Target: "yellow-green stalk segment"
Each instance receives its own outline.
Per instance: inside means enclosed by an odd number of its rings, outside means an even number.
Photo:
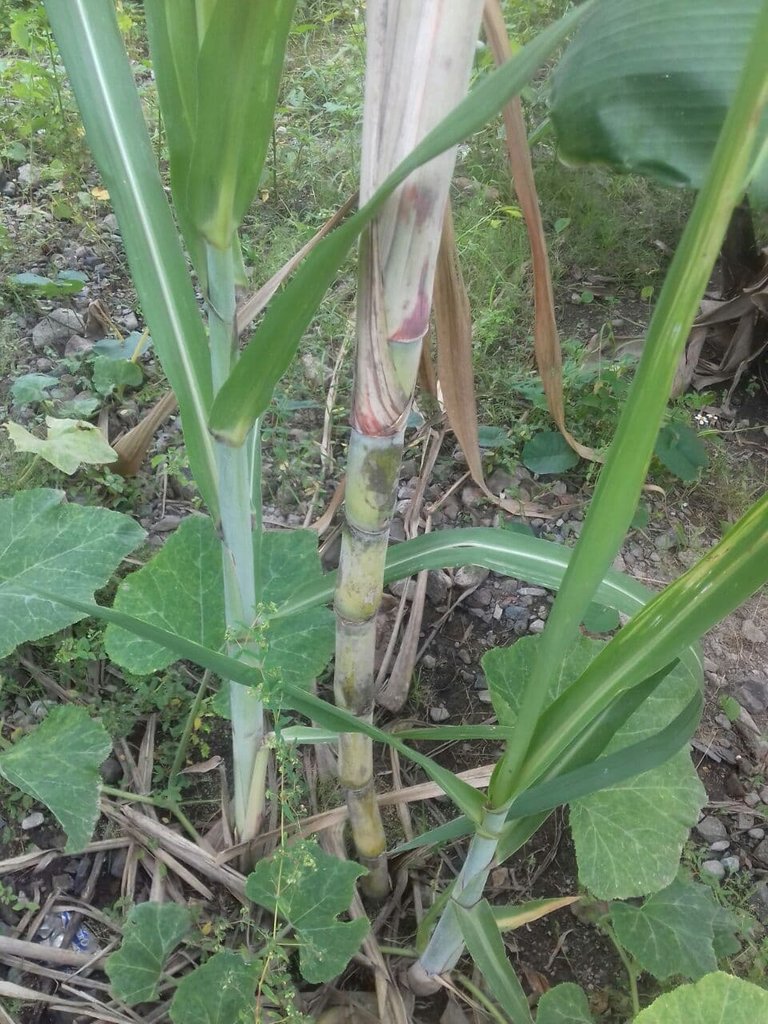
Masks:
[[[374,701],[375,619],[383,588],[383,570],[403,443],[403,434],[413,395],[423,337],[427,332],[442,221],[456,154],[451,149],[417,171],[393,194],[361,240],[358,296],[356,369],[347,478],[346,517],[335,606],[338,619],[334,692],[339,705],[361,718],[372,719]],[[364,205],[391,171],[466,94],[482,12],[482,1],[425,0],[421,3],[369,0],[366,11],[368,51],[365,92],[360,199]],[[384,832],[374,794],[372,744],[367,737],[346,735],[340,739],[340,778],[347,792],[351,828],[359,858],[370,870],[362,884],[372,897],[382,897],[388,889]]]

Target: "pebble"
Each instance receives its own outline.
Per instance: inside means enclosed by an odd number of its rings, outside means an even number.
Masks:
[[[529,613],[527,608],[514,604],[508,604],[503,610],[503,614],[506,619],[516,621],[524,619],[527,621]]]
[[[439,606],[444,604],[448,598],[452,584],[450,577],[442,570],[434,570],[429,572],[427,579],[426,589],[428,598],[434,605]]]
[[[79,333],[82,329],[82,322],[80,318],[73,310],[66,308],[60,308],[53,311],[36,324],[32,331],[32,343],[34,348],[39,351],[57,345],[64,345],[73,334]]]
[[[701,867],[703,871],[719,880],[725,878],[726,870],[721,862],[717,860],[709,860],[702,863]]]
[[[755,643],[764,643],[768,638],[765,632],[761,629],[750,619],[745,619],[742,623],[742,635],[749,641]]]
[[[755,819],[753,815],[743,812],[737,813],[736,827],[741,830],[748,830],[755,826]]]
[[[756,840],[760,840],[764,839],[765,835],[765,829],[758,827],[749,830],[748,834],[750,838]]]
[[[421,663],[424,668],[428,670],[433,670],[436,666],[436,657],[431,654],[426,654],[421,658]]]
[[[738,856],[729,856],[722,859],[722,865],[729,874],[734,874],[738,872],[740,868],[740,862]]]
[[[727,731],[732,731],[732,725],[730,721],[725,714],[719,714],[715,716],[715,722],[722,728]]]
[[[728,838],[728,834],[724,824],[720,819],[713,816],[706,816],[695,826],[695,830],[706,842],[711,843]]]
[[[761,882],[756,887],[750,901],[750,905],[755,915],[762,924],[768,924],[768,882]]]
[[[21,823],[21,829],[26,831],[36,828],[43,824],[44,820],[43,814],[36,810],[24,818]]]
[[[488,689],[485,689],[477,691],[477,696],[480,701],[488,704],[492,703],[492,700],[490,692]]]
[[[756,805],[760,803],[761,796],[754,792],[748,792],[744,798],[744,802],[747,806],[752,807],[758,806]]]
[[[107,785],[113,785],[120,781],[123,775],[123,767],[120,763],[117,758],[113,756],[109,756],[102,764],[100,768],[101,777]]]
[[[768,786],[764,786],[759,792],[759,797],[762,802],[768,804]]]
[[[472,657],[469,651],[463,648],[457,652],[458,658],[466,665],[470,665],[472,662]]]
[[[730,845],[731,845],[729,840],[719,840],[710,844],[710,850],[713,852],[720,853],[724,852],[729,849]]]
[[[490,574],[489,570],[478,566],[466,566],[458,569],[454,575],[454,581],[456,585],[463,588],[479,586],[486,581]]]
[[[450,718],[450,712],[443,705],[438,707],[434,707],[430,709],[429,714],[431,721],[435,723],[441,723]]]
[[[754,857],[764,865],[768,867],[768,839],[763,839],[754,850]]]
[[[102,220],[102,224],[112,233],[119,233],[119,227],[118,220],[115,214],[111,213],[105,216]]]
[[[518,592],[520,595],[530,597],[542,597],[546,596],[547,592],[545,589],[537,587],[521,587]]]
[[[538,634],[543,632],[545,628],[546,624],[542,619],[536,617],[530,624],[528,628],[529,632],[534,634]]]

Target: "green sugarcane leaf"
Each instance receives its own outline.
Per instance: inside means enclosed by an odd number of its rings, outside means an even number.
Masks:
[[[360,211],[321,241],[302,263],[290,281],[269,307],[262,322],[227,381],[217,395],[211,414],[210,426],[215,436],[232,445],[243,444],[256,420],[267,407],[277,382],[291,363],[303,335],[356,238],[379,211],[386,200],[412,171],[468,137],[499,111],[507,100],[518,93],[585,12],[590,4],[584,4],[548,28],[504,65],[484,78],[461,104],[428,135],[395,170]]]
[[[218,0],[201,42],[197,64],[197,100],[191,163],[188,174],[186,200],[191,221],[209,244],[227,251],[258,186],[267,149],[272,134],[275,103],[281,75],[287,37],[295,0],[272,0],[268,2],[243,4],[238,0]]]
[[[579,768],[567,771],[546,782],[536,785],[514,800],[509,811],[509,818],[524,817],[565,804],[597,792],[609,791],[621,783],[663,765],[682,749],[693,735],[699,723],[703,706],[703,698],[697,693],[670,724],[646,739],[607,755]]]
[[[349,921],[338,921],[338,916],[348,910],[354,897],[356,880],[367,871],[356,863],[339,859],[324,852],[314,840],[304,840],[289,846],[283,846],[270,858],[261,860],[246,880],[246,893],[249,898],[286,921],[294,931],[299,950],[301,975],[309,982],[321,983],[330,981],[343,971],[369,931],[369,921],[364,917]]]
[[[579,679],[556,700],[534,734],[526,775],[531,779],[538,776],[600,710],[621,693],[658,671],[763,585],[768,577],[768,498],[768,494],[758,501],[698,563],[649,602],[603,649]],[[701,669],[684,658],[684,663],[697,674]]]
[[[480,900],[470,911],[452,902],[449,912],[456,915],[469,954],[482,975],[492,996],[514,1024],[532,1024],[532,1018],[528,1003],[517,976],[510,963],[490,904],[485,900]]]
[[[641,173],[669,185],[701,188],[718,136],[733,98],[760,7],[760,0],[732,0],[725,20],[721,0],[679,0],[671,5],[663,0],[602,0],[570,45],[552,77],[551,118],[557,134],[560,154],[569,163],[599,162],[621,172]],[[751,192],[763,206],[768,200],[768,167],[764,166]],[[762,120],[760,139],[768,137],[768,120]]]
[[[580,896],[564,896],[544,899],[530,900],[523,904],[517,905],[493,905],[492,910],[499,931],[515,930],[565,907],[572,905],[580,900]]]
[[[720,909],[709,886],[677,879],[665,889],[652,895],[640,906],[624,903],[617,903],[611,907],[611,921],[618,940],[643,969],[660,981],[679,975],[693,981],[718,968],[714,945],[714,928]]]
[[[280,699],[284,707],[294,710],[326,728],[341,732],[356,732],[393,747],[423,768],[464,813],[477,823],[483,818],[484,799],[475,789],[429,758],[413,750],[394,736],[309,693],[287,680],[280,683]],[[29,587],[31,593],[47,604],[72,609],[134,633],[138,636],[216,673],[219,677],[250,687],[263,687],[266,682],[262,666],[244,663],[133,615],[75,599],[66,594],[52,594],[43,587]]]
[[[84,708],[67,705],[51,709],[46,718],[37,728],[0,754],[0,773],[7,781],[49,808],[67,834],[66,853],[82,851],[90,841],[99,813],[99,797],[101,784],[100,767],[111,750],[111,738],[101,724],[93,720]]]
[[[474,831],[473,824],[467,816],[461,815],[456,818],[424,833],[411,840],[397,846],[392,852],[392,857],[412,850],[419,849],[429,846],[440,846],[454,841],[470,834]]]
[[[34,489],[0,501],[0,535],[3,539],[0,551],[0,657],[8,656],[20,643],[40,639],[76,622],[90,612],[74,611],[58,600],[59,595],[85,600],[92,599],[94,592],[105,585],[123,558],[139,545],[145,533],[130,517],[108,510],[67,503],[62,491]],[[51,587],[57,594],[51,598],[36,596],[36,587]]]
[[[246,962],[240,954],[227,949],[222,949],[209,958],[205,963],[184,975],[179,982],[170,1005],[169,1015],[174,1024],[225,1024],[254,1018],[255,995],[261,964]]]
[[[564,983],[555,986],[544,993],[541,997],[538,1004],[536,1024],[594,1024],[586,993],[580,986],[573,983]]]
[[[632,520],[666,406],[678,362],[733,210],[742,195],[758,122],[767,99],[765,53],[768,43],[768,8],[762,8],[734,98],[718,140],[706,178],[674,258],[656,306],[633,382],[571,562],[549,616],[543,644],[519,711],[517,743],[509,745],[488,790],[493,804],[501,805],[521,788],[524,761],[539,757],[536,732],[548,681],[568,655],[578,631],[586,602],[593,600],[600,582],[615,557]],[[660,663],[645,667],[640,679],[646,677],[677,655],[681,644]],[[592,708],[608,695],[598,686],[587,703]],[[578,733],[579,725],[575,720],[571,725]]]
[[[127,917],[123,930],[123,940],[119,949],[106,959],[105,968],[115,996],[131,1006],[155,999],[166,958],[191,928],[192,920],[190,912],[187,908],[175,903],[160,903],[146,902],[134,906]]]
[[[217,512],[216,477],[213,443],[206,427],[212,392],[207,341],[183,253],[154,158],[130,66],[119,31],[113,5],[84,0],[46,0],[46,10],[82,116],[88,140],[117,215],[131,271],[159,358],[180,406],[186,448],[197,485],[212,514]]]
[[[716,972],[706,976],[694,984],[681,986],[659,997],[635,1018],[634,1024],[726,1024],[752,1024],[768,1018],[768,991],[724,972]]]

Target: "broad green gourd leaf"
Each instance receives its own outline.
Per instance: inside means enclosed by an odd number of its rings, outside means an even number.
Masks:
[[[117,460],[117,455],[107,443],[98,427],[83,420],[63,419],[46,416],[47,436],[43,439],[37,437],[16,423],[10,421],[4,425],[17,451],[34,453],[67,475],[73,475],[81,465],[98,465],[111,464]]]
[[[136,359],[152,346],[152,337],[145,331],[135,330],[122,338],[112,337],[107,337],[100,339],[94,343],[92,351],[97,355],[107,357],[111,360],[129,360]]]
[[[468,910],[452,902],[444,913],[455,913],[469,953],[474,963],[479,969],[492,996],[514,1024],[533,1024],[528,1003],[516,974],[510,963],[491,907],[487,900],[481,900]]]
[[[756,1024],[768,1019],[768,991],[721,971],[706,976],[694,984],[680,986],[674,990],[661,996],[635,1018],[634,1024]]]
[[[523,447],[522,458],[523,463],[531,472],[544,475],[549,474],[562,473],[574,467],[579,462],[579,457],[568,444],[558,431],[540,431],[531,438]]]
[[[369,929],[368,919],[361,918],[346,922],[338,920],[338,915],[348,910],[353,898],[356,879],[365,873],[365,869],[353,862],[340,860],[324,852],[315,841],[302,841],[287,847],[282,847],[269,859],[261,860],[246,881],[246,894],[250,899],[269,910],[275,912],[293,928],[299,949],[301,974],[309,982],[320,983],[329,981],[342,971],[361,944]]]
[[[523,637],[511,646],[491,649],[482,657],[481,662],[497,717],[502,726],[515,726],[520,697],[526,680],[530,675],[541,643],[540,636]],[[605,645],[602,640],[580,637],[556,677],[551,679],[545,707],[550,704],[581,675]]]
[[[570,823],[576,848],[580,882],[601,899],[621,899],[655,892],[669,885],[677,873],[682,847],[706,799],[706,793],[691,762],[689,752],[685,749],[656,768],[571,804]],[[606,754],[619,753],[653,735],[682,711],[697,689],[697,682],[689,673],[676,670],[670,674],[617,732],[606,749]]]
[[[226,631],[220,545],[211,519],[197,516],[186,518],[146,566],[122,580],[113,607],[210,648],[223,647]],[[262,666],[265,673],[299,685],[309,683],[328,663],[333,652],[334,622],[331,611],[317,606],[296,617],[276,619],[273,625],[267,620]],[[263,534],[262,547],[265,569],[261,596],[268,607],[281,601],[314,574],[321,575],[316,534],[310,531],[290,531]],[[110,624],[105,633],[106,650],[113,659],[134,674],[140,675],[163,669],[176,660],[178,655]]]
[[[158,903],[146,902],[134,906],[127,917],[123,930],[123,940],[119,949],[106,959],[105,968],[115,995],[130,1006],[155,999],[157,992],[157,985],[161,978],[166,958],[189,930],[191,926],[191,915],[188,909],[175,903]]]
[[[594,1024],[586,994],[579,985],[571,983],[562,983],[544,992],[539,1001],[536,1020],[536,1024]]]
[[[59,595],[90,602],[95,591],[104,586],[125,555],[138,546],[145,532],[127,516],[109,510],[66,503],[63,491],[33,489],[0,501],[0,657],[6,657],[21,643],[42,638],[78,621],[86,614],[56,601]],[[40,588],[56,595],[48,597],[35,596]]]
[[[720,0],[600,0],[566,51],[552,77],[551,118],[558,138],[560,154],[569,163],[598,162],[619,171],[641,173],[671,185],[701,188],[755,28],[761,0],[731,0],[726,13]],[[753,197],[763,205],[768,201],[768,167],[764,166],[752,189]],[[768,122],[763,118],[760,141],[766,138]]]
[[[471,92],[412,152],[392,173],[363,208],[322,240],[306,258],[283,290],[272,301],[260,325],[216,398],[210,417],[210,427],[215,436],[234,446],[244,443],[256,420],[267,407],[277,382],[291,363],[302,337],[325,294],[359,234],[380,210],[387,199],[413,170],[461,142],[497,114],[507,100],[519,92],[586,11],[587,6],[582,5],[548,28],[504,65],[484,78]]]
[[[126,359],[114,359],[107,356],[99,356],[93,362],[93,386],[98,393],[104,396],[111,395],[114,391],[129,387],[135,388],[140,386],[144,378],[143,371],[138,364]]]
[[[693,981],[717,969],[717,959],[714,949],[714,926],[720,910],[709,887],[677,879],[669,887],[651,896],[640,906],[623,903],[615,903],[611,909],[611,919],[617,938],[643,969],[662,981],[678,974]]]
[[[224,640],[225,625],[222,577],[221,547],[211,520],[203,516],[186,517],[145,566],[125,577],[119,585],[114,603],[114,608],[160,626],[170,632],[192,639],[206,647],[219,648]],[[135,675],[147,675],[165,668],[177,659],[177,654],[110,624],[105,631],[105,649],[110,658]]]
[[[86,275],[75,271],[60,272],[55,280],[29,272],[9,275],[7,281],[13,286],[26,289],[45,297],[52,298],[76,294],[82,291],[87,279]]]
[[[248,1012],[253,1020],[254,993],[257,981],[256,972],[258,965],[247,963],[238,953],[225,949],[216,953],[201,966],[191,971],[180,980],[172,1001],[169,1014],[174,1024],[228,1024],[245,1019]]]
[[[67,835],[65,850],[71,853],[84,849],[90,840],[99,814],[100,767],[111,750],[111,739],[101,724],[91,719],[84,708],[70,705],[51,708],[43,722],[31,733],[18,740],[14,745],[0,753],[0,774],[10,783],[42,803],[54,814]]]
[[[697,479],[701,471],[709,463],[705,446],[697,432],[687,425],[679,423],[669,423],[660,430],[654,450],[655,454],[667,469],[684,482],[692,482]]]
[[[10,388],[12,398],[17,404],[21,405],[44,401],[49,397],[46,392],[59,384],[59,379],[50,375],[35,373],[29,373],[16,378]]]
[[[81,0],[45,0],[47,13],[79,107],[91,149],[102,176],[119,222],[131,272],[159,359],[179,402],[186,447],[195,480],[212,515],[217,511],[215,459],[212,440],[205,426],[212,398],[211,370],[206,336],[183,252],[159,174],[129,62],[117,24],[114,5]]]

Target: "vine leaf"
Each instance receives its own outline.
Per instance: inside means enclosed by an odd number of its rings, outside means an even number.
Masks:
[[[121,947],[106,960],[105,967],[115,995],[131,1006],[154,999],[166,958],[191,927],[191,915],[188,909],[174,903],[156,903],[146,902],[133,907],[125,922]]]
[[[117,455],[107,443],[98,427],[83,420],[58,418],[46,416],[47,437],[41,439],[37,437],[18,424],[10,421],[4,425],[17,451],[36,454],[67,475],[73,475],[81,465],[106,465],[117,461]]]
[[[571,983],[564,983],[555,986],[544,993],[539,1000],[536,1020],[536,1024],[594,1024],[586,994],[579,985]]]
[[[169,1014],[174,1024],[230,1024],[234,1021],[245,1020],[245,1013],[254,1005],[255,966],[246,962],[239,954],[227,949],[218,952],[208,959],[204,964],[181,979],[174,995]]]
[[[326,853],[313,841],[303,841],[292,846],[279,849],[271,859],[260,861],[247,879],[246,893],[250,899],[286,920],[294,930],[299,949],[301,974],[308,981],[314,983],[328,982],[344,969],[354,953],[358,950],[369,929],[367,918],[357,918],[348,922],[338,921],[338,915],[348,909],[353,899],[356,879],[366,872],[360,865],[336,858]]]
[[[0,754],[0,774],[10,783],[48,807],[67,834],[66,852],[78,852],[89,843],[99,813],[100,767],[111,750],[112,742],[102,725],[92,719],[84,708],[70,704],[51,709],[43,722],[31,733],[18,740],[14,745]]]
[[[683,985],[661,996],[635,1018],[634,1024],[724,1024],[754,1024],[758,1021],[768,1019],[768,991],[734,976],[719,971],[707,975],[695,984]]]

